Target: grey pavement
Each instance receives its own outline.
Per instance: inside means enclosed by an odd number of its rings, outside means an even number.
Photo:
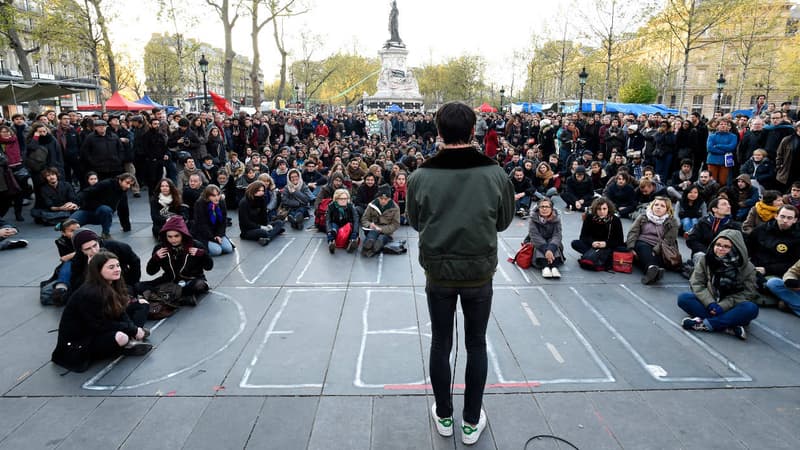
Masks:
[[[237,247],[235,254],[218,257],[209,275],[212,292],[195,308],[182,308],[175,316],[152,324],[154,350],[145,357],[101,361],[82,374],[69,373],[49,362],[61,310],[38,304],[38,282],[48,277],[57,262],[56,231],[27,222],[20,224],[20,237],[31,241],[27,249],[0,252],[0,449],[156,449],[262,449],[441,449],[462,447],[458,428],[453,439],[438,436],[428,415],[433,399],[427,376],[430,330],[415,231],[403,226],[395,238],[408,240],[409,253],[368,258],[339,251],[330,256],[320,232],[290,230],[266,247],[239,240],[236,226],[228,233]],[[517,219],[501,237],[492,316],[488,332],[489,371],[484,404],[490,425],[474,448],[521,449],[532,435],[555,435],[582,449],[689,449],[710,448],[795,449],[800,438],[800,322],[795,316],[763,308],[745,343],[725,334],[688,333],[677,324],[684,315],[676,306],[676,294],[687,289],[687,281],[672,272],[657,286],[642,286],[638,274],[589,273],[579,269],[571,249],[560,280],[545,279],[532,270],[522,270],[507,262],[527,233],[527,222]],[[133,232],[123,234],[115,222],[112,237],[127,242],[146,260],[153,246],[146,200],[132,198]],[[460,422],[466,353],[462,343],[454,355],[456,424]],[[578,236],[581,214],[563,214],[565,244]],[[566,449],[570,446],[545,437],[529,442],[528,449]]]

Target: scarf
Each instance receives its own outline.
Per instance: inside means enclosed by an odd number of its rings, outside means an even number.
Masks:
[[[768,222],[775,217],[780,207],[768,205],[759,200],[755,205],[755,209],[757,214],[763,222]]]
[[[8,161],[8,165],[12,167],[21,163],[22,161],[21,157],[21,153],[19,143],[16,135],[12,134],[9,138],[4,139],[0,139],[0,145],[2,148]]]
[[[398,205],[402,202],[404,203],[406,199],[407,185],[400,186],[396,182],[393,187],[394,194],[393,195],[393,199]]]
[[[711,258],[709,265],[712,272],[712,284],[716,289],[720,299],[726,296],[740,291],[742,287],[742,283],[739,279],[739,271],[738,269],[741,257],[735,246],[728,253],[722,257],[718,257],[713,252],[710,252]]]
[[[731,216],[727,216],[723,218],[720,219],[713,216],[712,217],[712,231],[715,235],[716,234],[718,229],[722,226],[726,225],[731,220]]]
[[[679,171],[678,172],[680,181],[691,181],[692,173],[692,171],[688,172],[690,173],[685,173],[681,170]]]
[[[548,185],[550,181],[554,175],[552,170],[548,163],[543,162],[538,165],[535,172],[535,176],[543,180],[543,184]],[[542,165],[546,166],[548,170],[543,174],[539,169]]]
[[[221,209],[218,204],[214,204],[213,202],[208,202],[208,212],[211,224],[216,225],[218,221],[222,222],[223,218]]]
[[[285,188],[291,193],[298,192],[302,190],[303,184],[302,177],[298,177],[298,181],[296,184],[292,184],[288,179]]]
[[[608,215],[604,217],[601,217],[597,215],[591,215],[591,218],[594,223],[601,224],[605,224],[603,225],[610,223],[612,216],[611,214]]]
[[[657,225],[663,225],[670,216],[668,215],[670,214],[665,214],[662,216],[657,216],[649,207],[646,211],[646,215],[649,221],[650,221]]]

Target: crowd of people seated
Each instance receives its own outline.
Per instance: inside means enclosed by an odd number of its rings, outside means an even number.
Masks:
[[[195,305],[209,288],[204,273],[213,268],[213,258],[235,251],[228,231],[238,220],[239,238],[266,246],[289,228],[323,231],[331,254],[339,248],[371,257],[381,252],[398,228],[407,224],[408,177],[440,150],[430,114],[389,114],[373,117],[360,113],[311,114],[283,112],[230,117],[205,112],[185,117],[156,109],[152,114],[82,118],[75,112],[55,114],[51,110],[28,121],[18,114],[0,129],[0,218],[13,208],[17,222],[23,222],[23,204],[33,198],[30,213],[36,223],[59,226],[56,302],[70,304],[75,297],[87,297],[65,312],[55,360],[81,369],[62,348],[79,340],[93,359],[117,352],[144,353],[141,306],[124,306],[119,297],[127,294],[144,302],[170,295],[163,286],[172,283],[178,305]],[[516,215],[529,222],[529,239],[534,247],[533,264],[544,278],[561,278],[560,268],[569,260],[562,242],[564,214],[582,214],[579,238],[570,242],[578,261],[591,261],[592,270],[611,270],[614,252],[630,253],[645,285],[659,282],[669,270],[686,275],[692,292],[679,297],[679,306],[690,314],[683,327],[695,330],[724,330],[744,339],[744,326],[757,315],[757,306],[773,305],[800,314],[800,233],[796,224],[800,202],[800,122],[788,112],[773,111],[750,119],[717,114],[708,121],[695,112],[687,118],[660,115],[492,114],[478,116],[474,145],[504,168],[514,189]],[[146,272],[157,279],[141,281],[141,260],[122,239],[111,238],[115,214],[123,233],[130,231],[129,190],[135,198],[147,192],[155,247],[146,261]],[[79,333],[80,308],[99,307],[106,323],[89,338]],[[0,250],[25,247],[15,226],[0,221]],[[678,240],[683,238],[692,255],[681,259]],[[100,235],[81,226],[100,225]]]

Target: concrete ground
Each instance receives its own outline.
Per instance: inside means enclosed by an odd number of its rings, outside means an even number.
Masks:
[[[441,449],[462,447],[458,430],[452,439],[438,436],[428,415],[433,399],[427,376],[430,330],[415,231],[405,226],[395,236],[408,241],[409,254],[367,258],[339,251],[330,256],[319,232],[290,230],[266,247],[239,240],[236,227],[228,233],[237,246],[235,254],[217,257],[209,278],[213,291],[195,308],[183,308],[175,316],[152,324],[154,350],[145,357],[100,361],[83,374],[69,373],[49,362],[61,309],[38,305],[38,282],[48,277],[57,262],[54,230],[29,223],[20,224],[20,237],[31,241],[27,249],[0,252],[0,449],[68,449],[155,448],[220,449],[255,448],[294,449]],[[712,448],[795,449],[800,438],[800,324],[797,317],[763,308],[744,343],[726,334],[688,333],[677,324],[685,314],[676,307],[676,294],[687,289],[686,280],[670,272],[658,286],[641,286],[638,274],[589,273],[579,269],[571,249],[560,280],[543,279],[535,270],[522,270],[504,260],[516,251],[527,231],[527,223],[518,218],[500,239],[501,259],[495,279],[493,312],[488,331],[489,372],[484,403],[490,425],[474,448],[522,449],[530,437],[544,434],[562,437],[582,449],[705,449]],[[127,242],[146,260],[153,246],[146,200],[132,199],[133,232],[123,234],[115,222],[112,237]],[[459,426],[465,351],[461,344],[455,358],[456,422]],[[565,244],[578,236],[580,214],[563,214]],[[527,449],[572,448],[550,437],[529,442]]]

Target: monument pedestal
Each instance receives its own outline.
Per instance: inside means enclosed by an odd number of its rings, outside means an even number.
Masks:
[[[364,101],[365,112],[384,110],[394,103],[407,111],[416,112],[422,110],[423,98],[419,91],[419,87],[413,73],[406,65],[408,51],[402,43],[389,41],[379,52],[382,68],[378,78],[377,91],[373,96],[365,96]]]

